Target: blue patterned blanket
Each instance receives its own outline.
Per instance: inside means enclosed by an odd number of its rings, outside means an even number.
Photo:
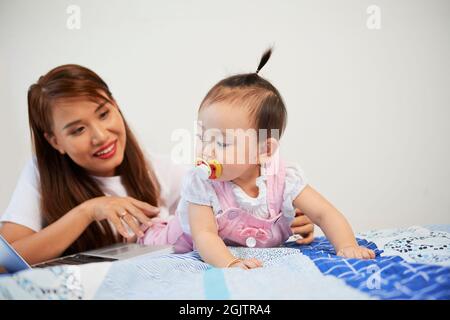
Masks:
[[[0,277],[0,299],[450,299],[450,234],[447,226],[432,227],[414,227],[403,229],[379,230],[358,234],[358,244],[374,249],[377,256],[372,260],[346,259],[336,256],[333,248],[325,238],[319,236],[311,245],[298,245],[293,242],[287,243],[285,247],[266,249],[230,248],[239,257],[256,257],[263,261],[265,267],[251,270],[212,268],[201,260],[196,252],[180,255],[168,255],[157,257],[140,257],[123,261],[92,264],[80,266],[63,266],[25,271],[12,275]]]
[[[450,299],[450,267],[437,265],[407,262],[401,256],[380,256],[381,252],[374,243],[363,239],[357,239],[359,244],[375,251],[377,258],[370,260],[346,259],[336,256],[333,247],[325,238],[318,238],[311,245],[303,246],[288,243],[288,247],[295,248],[310,258],[324,275],[331,275],[344,280],[346,284],[376,298],[385,299]]]

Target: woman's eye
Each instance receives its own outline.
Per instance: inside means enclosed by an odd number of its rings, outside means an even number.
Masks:
[[[80,127],[71,132],[72,135],[78,135],[82,133],[83,131],[84,133],[84,127]]]
[[[102,112],[100,115],[100,119],[104,119],[108,116],[109,110],[108,111]]]

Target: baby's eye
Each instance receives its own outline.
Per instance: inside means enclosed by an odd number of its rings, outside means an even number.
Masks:
[[[225,148],[231,145],[230,143],[225,143],[218,141],[216,142],[219,147],[224,148]]]
[[[206,142],[204,138],[201,134],[198,134],[196,135],[199,141],[203,143],[204,142]]]

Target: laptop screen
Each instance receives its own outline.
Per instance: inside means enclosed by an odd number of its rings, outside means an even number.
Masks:
[[[14,249],[0,234],[0,267],[3,267],[7,272],[12,273],[23,270],[29,269],[31,268],[28,264]]]

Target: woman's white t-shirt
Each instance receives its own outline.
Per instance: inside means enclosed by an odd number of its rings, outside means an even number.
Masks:
[[[5,212],[0,218],[0,222],[11,222],[25,226],[36,232],[40,231],[44,227],[44,223],[40,208],[39,176],[37,168],[36,158],[32,158],[25,166],[21,174],[16,187],[9,204]],[[165,219],[174,214],[180,197],[180,189],[183,178],[189,167],[173,163],[169,156],[159,155],[150,155],[148,157],[159,182],[161,187],[161,193],[160,197],[163,203],[160,207],[160,217]],[[99,180],[102,191],[109,196],[127,196],[127,193],[121,181],[120,176],[112,177],[93,177]]]

